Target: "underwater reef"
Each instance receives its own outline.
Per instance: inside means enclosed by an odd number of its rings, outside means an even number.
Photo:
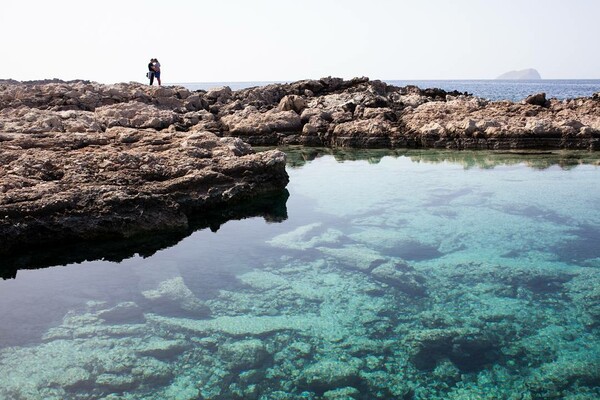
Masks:
[[[545,150],[549,149],[598,150],[599,97],[560,101],[537,95],[522,103],[494,102],[435,89],[397,88],[364,78],[349,81],[329,78],[234,91],[227,88],[193,92],[180,88],[155,88],[134,84],[103,85],[87,82],[0,85],[0,251],[25,251],[2,258],[11,262],[2,277],[15,277],[16,270],[95,259],[119,260],[152,255],[206,226],[216,231],[225,220],[258,216],[277,223],[288,218],[286,185],[307,210],[263,237],[252,231],[260,245],[249,249],[233,234],[234,244],[206,248],[202,242],[187,243],[213,255],[207,262],[201,256],[186,267],[177,259],[160,259],[128,268],[141,277],[132,285],[122,282],[135,295],[122,297],[119,284],[105,289],[115,296],[103,301],[86,292],[84,301],[74,295],[56,323],[52,318],[27,330],[44,327],[41,340],[30,332],[9,331],[37,338],[23,343],[13,336],[0,343],[0,398],[15,399],[363,400],[372,399],[599,399],[600,393],[600,215],[597,211],[597,156]],[[517,151],[499,159],[487,152],[399,150],[405,148],[544,150],[524,163]],[[321,147],[256,152],[247,142],[256,145],[301,144]],[[56,251],[30,256],[33,244],[63,242]],[[228,261],[240,268],[231,276],[214,278],[206,265],[218,270],[230,268]],[[332,151],[334,147],[391,147],[394,158],[383,150]],[[36,309],[47,314],[63,309],[49,298]],[[97,244],[86,252],[63,253],[77,245]],[[340,172],[336,160],[361,160]],[[263,206],[243,211],[234,207],[263,200]],[[500,165],[497,178],[481,173]],[[12,321],[25,321],[29,316],[11,315]]]
[[[198,296],[188,285],[187,276],[174,276],[142,289],[136,300],[115,303],[92,301],[64,316],[62,323],[46,331],[41,344],[0,349],[0,397],[14,399],[67,399],[90,398],[115,399],[378,399],[593,399],[600,395],[600,258],[589,259],[586,266],[577,267],[553,260],[550,267],[535,267],[545,256],[524,261],[505,254],[494,262],[471,262],[454,238],[442,242],[443,253],[428,251],[412,254],[404,244],[410,239],[399,237],[393,228],[370,229],[368,218],[356,222],[364,228],[348,232],[316,222],[276,235],[266,242],[277,256],[238,275],[235,288],[224,288],[208,296]]]

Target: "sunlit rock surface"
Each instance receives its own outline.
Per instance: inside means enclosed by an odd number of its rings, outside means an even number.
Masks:
[[[189,213],[236,203],[261,195],[283,190],[288,180],[285,170],[285,154],[279,151],[255,153],[251,147],[237,138],[221,137],[205,130],[163,131],[125,127],[112,127],[100,132],[71,132],[51,131],[42,133],[20,132],[2,134],[0,161],[0,251],[5,251],[17,244],[23,246],[67,239],[124,238],[151,231],[187,229]]]
[[[418,147],[491,149],[556,148],[599,149],[600,132],[600,102],[597,94],[588,98],[518,102],[490,101],[455,91],[449,92],[439,89],[421,89],[414,86],[398,87],[365,78],[346,80],[328,77],[318,80],[308,80],[285,84],[276,84],[233,91],[227,87],[192,92],[182,87],[153,87],[132,83],[128,84],[104,85],[82,81],[39,84],[0,83],[0,132],[42,133],[51,131],[75,133],[90,132],[100,133],[113,126],[175,131],[208,130],[220,136],[236,136],[251,144],[264,145],[291,144],[378,148]]]

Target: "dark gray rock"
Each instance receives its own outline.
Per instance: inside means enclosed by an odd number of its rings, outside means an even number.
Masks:
[[[536,105],[544,107],[548,105],[548,103],[546,99],[546,94],[544,93],[536,93],[538,94],[531,95],[526,98],[525,101],[526,104]]]

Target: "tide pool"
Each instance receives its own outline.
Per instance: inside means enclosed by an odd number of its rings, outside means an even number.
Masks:
[[[151,248],[141,246],[129,256],[106,259],[99,250],[76,257],[77,263],[35,270],[19,269],[15,279],[0,281],[0,399],[411,399],[591,399],[600,397],[600,157],[595,153],[554,152],[529,154],[480,152],[335,150],[288,148],[289,197],[276,203],[276,217],[270,212],[251,212],[244,218],[201,229]]]

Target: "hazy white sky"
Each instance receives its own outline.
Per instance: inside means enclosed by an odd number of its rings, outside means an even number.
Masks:
[[[0,78],[24,80],[47,78],[86,79],[107,83],[145,80],[146,66],[150,58],[157,57],[162,65],[164,82],[262,81],[291,80],[329,76],[351,77],[367,76],[373,79],[491,79],[511,69],[536,68],[545,79],[565,79],[600,78],[600,59],[599,38],[600,0],[253,0],[110,0],[94,1],[72,0],[2,0],[0,11],[0,35],[2,42],[0,61]]]

